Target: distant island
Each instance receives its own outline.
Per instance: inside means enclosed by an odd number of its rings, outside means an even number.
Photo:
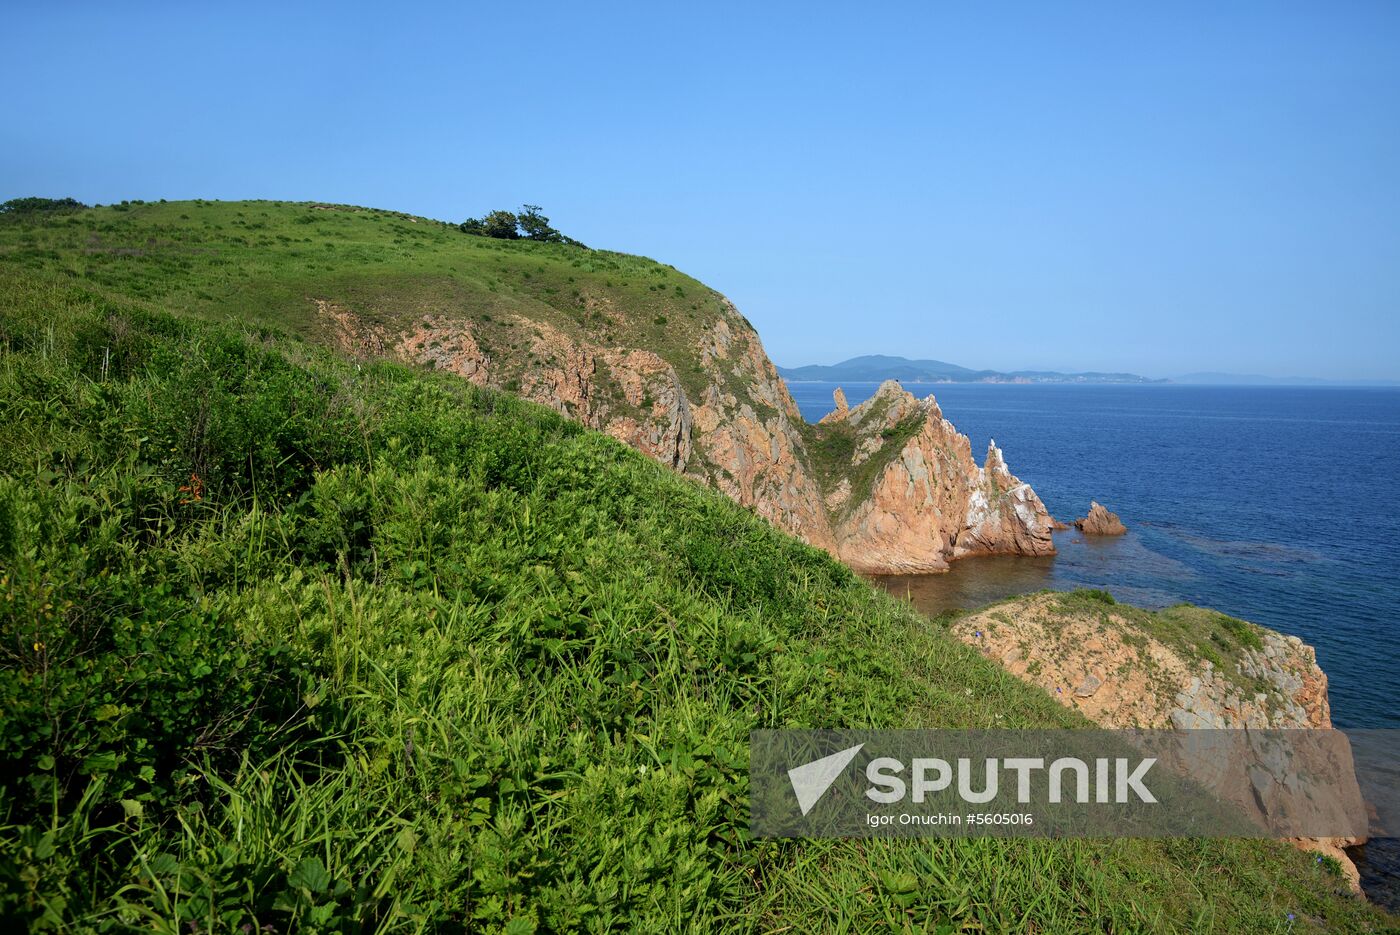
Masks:
[[[810,365],[792,368],[777,367],[779,374],[786,380],[796,382],[880,382],[891,379],[906,383],[1022,383],[1144,384],[1169,382],[1127,373],[1102,373],[1098,372],[1066,373],[1050,371],[1014,371],[976,370],[937,360],[913,360],[897,356],[865,355],[831,365]]]
[[[791,368],[777,366],[778,373],[789,382],[882,382],[891,378],[903,383],[1110,384],[1170,384],[1227,386],[1368,387],[1391,387],[1400,385],[1400,380],[1356,379],[1352,380],[1294,376],[1284,377],[1216,372],[1197,372],[1169,378],[1150,378],[1130,373],[1083,372],[1073,373],[1025,370],[1006,372],[986,369],[977,370],[942,361],[926,359],[915,360],[890,355],[864,355],[831,365],[809,365]]]

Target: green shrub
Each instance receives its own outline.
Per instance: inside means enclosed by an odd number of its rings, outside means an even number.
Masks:
[[[0,217],[15,217],[38,216],[71,213],[86,208],[84,204],[72,198],[55,199],[40,197],[23,197],[8,200],[0,204]]]
[[[1100,589],[1078,589],[1071,593],[1076,597],[1086,601],[1112,606],[1117,603],[1114,597],[1107,591]]]
[[[1257,631],[1251,624],[1224,614],[1218,614],[1215,619],[1216,623],[1235,644],[1241,647],[1258,650],[1263,649],[1263,642]]]

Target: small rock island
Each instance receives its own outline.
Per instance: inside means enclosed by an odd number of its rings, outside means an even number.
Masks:
[[[1087,535],[1104,536],[1114,536],[1126,534],[1127,529],[1118,516],[1096,501],[1091,501],[1091,506],[1087,516],[1074,521],[1073,525],[1080,531]]]

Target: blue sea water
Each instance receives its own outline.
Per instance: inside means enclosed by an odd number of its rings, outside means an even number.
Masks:
[[[1329,683],[1334,722],[1339,726],[1400,728],[1400,389],[948,384],[908,387],[919,396],[934,392],[947,418],[971,439],[978,461],[994,437],[1013,472],[1036,489],[1054,516],[1066,522],[1084,514],[1093,498],[1119,514],[1131,531],[1123,538],[1092,539],[1071,530],[1056,535],[1057,556],[1046,558],[1000,557],[957,561],[948,574],[883,581],[931,613],[1045,588],[1103,587],[1125,602],[1156,608],[1188,600],[1300,637],[1315,647]],[[812,422],[831,410],[834,384],[794,383],[789,386],[805,418]],[[869,397],[877,384],[844,384],[851,406]]]

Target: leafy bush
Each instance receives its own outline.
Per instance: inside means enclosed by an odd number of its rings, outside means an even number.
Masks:
[[[542,214],[540,205],[523,205],[518,214],[503,210],[492,211],[482,218],[469,218],[458,225],[462,232],[475,235],[507,240],[524,239],[546,243],[557,243],[580,247],[585,246],[573,239],[564,235],[549,224],[549,219]]]
[[[0,217],[19,217],[68,213],[84,209],[86,205],[72,198],[55,199],[40,197],[22,197],[0,203]]]
[[[1215,621],[1218,625],[1237,646],[1260,651],[1263,647],[1263,641],[1254,627],[1245,621],[1222,614],[1217,614]]]

